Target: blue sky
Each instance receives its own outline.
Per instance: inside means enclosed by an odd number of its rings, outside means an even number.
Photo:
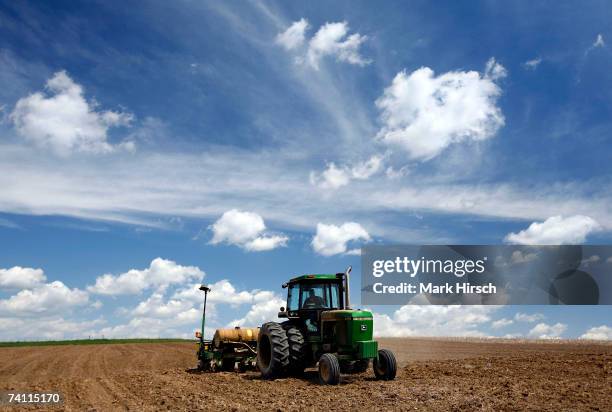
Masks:
[[[211,309],[212,326],[258,323],[274,315],[280,305],[281,283],[296,273],[341,271],[349,264],[360,270],[355,249],[365,242],[424,244],[575,243],[608,244],[612,238],[611,146],[612,74],[609,24],[611,12],[604,2],[591,2],[578,8],[569,2],[444,4],[391,2],[280,3],[179,1],[170,3],[148,2],[128,9],[109,2],[0,3],[0,326],[0,339],[94,336],[171,335],[190,336],[197,325],[199,302],[191,287],[202,280],[217,284],[219,291]],[[610,307],[425,307],[374,307],[381,334],[481,335],[539,337],[612,337]]]

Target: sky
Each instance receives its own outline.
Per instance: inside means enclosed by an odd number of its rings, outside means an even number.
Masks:
[[[202,295],[195,287],[203,282],[212,285],[206,335],[217,327],[260,324],[274,318],[284,299],[281,283],[298,274],[342,272],[349,264],[360,273],[359,247],[365,244],[607,244],[612,241],[612,56],[611,9],[601,0],[576,7],[572,2],[394,2],[208,2],[204,1],[144,2],[128,9],[115,2],[54,2],[37,4],[0,0],[0,340],[100,337],[191,337],[199,325]],[[612,309],[608,306],[373,306],[378,336],[475,336],[612,339]],[[359,302],[359,276],[353,276],[352,302]],[[590,264],[612,265],[604,259]]]

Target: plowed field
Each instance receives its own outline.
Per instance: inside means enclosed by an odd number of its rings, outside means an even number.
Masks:
[[[343,375],[340,385],[332,387],[318,385],[316,371],[308,370],[303,379],[290,378],[273,381],[261,381],[257,372],[237,373],[200,373],[192,369],[195,365],[195,344],[177,343],[153,344],[121,344],[4,348],[0,348],[0,390],[36,392],[57,391],[62,393],[65,402],[57,409],[76,410],[323,410],[483,410],[612,410],[612,344],[573,342],[538,342],[432,339],[381,339],[381,346],[393,349],[400,363],[400,369],[394,382],[375,381],[371,370],[360,375]]]

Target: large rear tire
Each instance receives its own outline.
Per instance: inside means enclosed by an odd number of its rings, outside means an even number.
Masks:
[[[394,354],[390,350],[384,349],[380,349],[378,352],[378,357],[374,361],[373,367],[376,378],[380,380],[392,380],[396,377],[397,367],[397,363]]]
[[[290,322],[286,321],[281,324],[285,331],[287,336],[289,347],[289,360],[288,373],[294,376],[302,375],[306,366],[306,349],[305,340],[303,335],[299,328],[298,328]]]
[[[340,377],[340,366],[337,358],[334,354],[327,353],[323,354],[319,360],[319,379],[322,384],[335,385],[339,383]]]
[[[260,371],[262,378],[267,379],[272,379],[280,377],[286,373],[289,362],[289,347],[287,335],[281,325],[275,322],[269,322],[262,325],[259,333],[257,345],[257,366]]]

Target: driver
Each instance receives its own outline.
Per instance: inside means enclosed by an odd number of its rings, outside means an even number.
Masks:
[[[310,288],[308,297],[304,302],[303,308],[321,308],[325,306],[325,303],[323,299],[315,294],[315,290],[311,289]]]

